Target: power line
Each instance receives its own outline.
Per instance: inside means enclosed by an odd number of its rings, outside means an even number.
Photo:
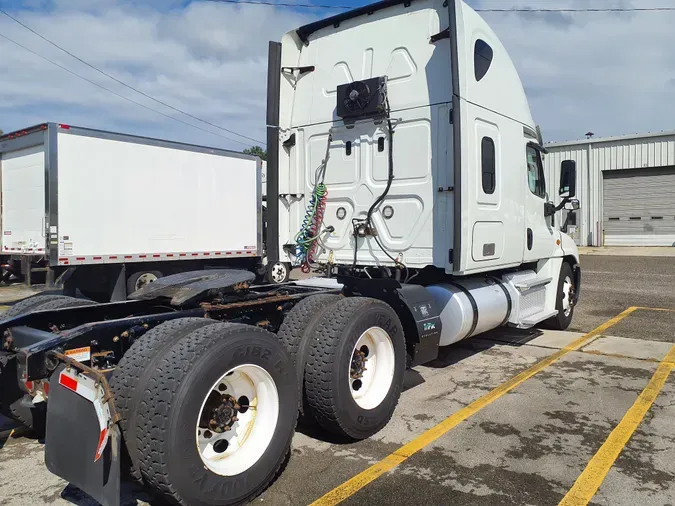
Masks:
[[[147,106],[143,104],[118,93],[87,78],[34,51],[8,37],[0,32],[0,37],[42,59],[83,80],[113,94],[118,97],[139,106],[168,118],[210,134],[217,136],[232,142],[238,143],[242,145],[248,146],[248,144],[225,136],[200,127],[184,121]]]
[[[502,9],[496,8],[479,8],[474,10],[478,12],[494,12],[537,13],[572,13],[595,12],[652,12],[675,11],[675,7],[652,7],[648,8],[506,8]],[[217,3],[242,4],[268,6],[296,8],[347,10],[355,9],[364,6],[351,5],[353,6],[339,5],[301,4],[280,2],[247,0],[206,0]]]
[[[261,141],[244,135],[195,116],[189,113],[153,97],[142,91],[126,83],[106,72],[91,64],[74,54],[42,35],[19,20],[0,8],[0,12],[12,20],[42,39],[85,65],[131,90],[170,109],[196,120],[211,126],[259,144],[266,144]]]
[[[572,13],[595,12],[656,12],[675,11],[675,7],[655,7],[651,8],[518,8],[498,9],[494,8],[490,9],[474,9],[479,12],[512,12],[527,13],[531,12],[538,13]]]

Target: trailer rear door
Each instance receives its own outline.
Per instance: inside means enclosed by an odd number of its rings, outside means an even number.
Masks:
[[[7,253],[44,253],[45,243],[44,233],[45,223],[45,165],[44,144],[14,151],[3,153],[1,161],[1,177],[2,189],[1,193],[2,209],[1,217],[2,225],[2,252]]]

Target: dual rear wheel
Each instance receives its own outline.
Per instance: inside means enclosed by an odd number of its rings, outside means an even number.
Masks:
[[[136,341],[122,359],[112,378],[111,384],[122,420],[123,437],[132,476],[149,487],[164,500],[175,504],[224,505],[243,504],[258,494],[271,482],[288,455],[297,417],[297,396],[293,371],[288,355],[272,333],[247,325],[215,322],[205,319],[187,318],[161,324]]]
[[[401,392],[406,361],[406,349],[402,326],[398,317],[390,306],[378,300],[361,297],[346,298],[322,295],[307,298],[297,305],[286,318],[279,332],[280,339],[295,358],[301,404],[302,420],[316,423],[333,434],[355,440],[368,438],[385,426],[392,416]]]
[[[322,294],[302,300],[287,316],[277,336],[253,326],[219,322],[202,318],[182,318],[160,324],[135,342],[121,360],[110,382],[119,411],[127,463],[131,475],[167,502],[186,505],[241,505],[265,490],[287,459],[299,410],[305,419],[335,434],[354,440],[367,438],[377,432],[390,420],[401,392],[406,353],[402,326],[395,312],[386,304],[373,299]]]

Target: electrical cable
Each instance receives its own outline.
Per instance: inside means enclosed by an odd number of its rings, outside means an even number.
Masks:
[[[511,12],[520,13],[591,13],[614,12],[675,12],[675,7],[657,7],[635,8],[630,7],[624,8],[612,8],[607,8],[481,8],[473,9],[477,12],[488,12],[507,13]],[[206,0],[216,3],[242,4],[294,8],[326,9],[341,10],[352,10],[363,6],[354,5],[350,6],[344,5],[308,4],[301,4],[282,2],[243,0]]]
[[[389,193],[394,178],[393,155],[393,139],[394,131],[391,119],[391,110],[388,96],[385,95],[386,113],[387,126],[389,138],[388,147],[388,173],[387,184],[384,190],[371,205],[366,216],[365,223],[370,231],[373,238],[384,254],[395,264],[397,269],[400,264],[406,271],[406,279],[409,274],[408,267],[389,253],[380,241],[377,235],[377,231],[372,223],[372,215],[377,206],[381,204]],[[357,219],[352,219],[353,232],[354,236],[354,257],[352,267],[352,273],[355,272],[357,262],[358,250],[358,231],[359,225],[364,221]]]
[[[301,262],[301,270],[306,273],[310,272],[314,253],[318,242],[323,246],[321,239],[321,235],[327,232],[332,232],[332,226],[321,232],[328,190],[324,183],[326,168],[330,154],[330,145],[332,141],[332,128],[328,136],[325,156],[315,173],[315,182],[301,227],[295,238],[296,246],[296,258]]]
[[[124,96],[83,76],[82,76],[62,65],[53,61],[17,42],[1,33],[0,36],[1,37],[36,56],[85,81],[104,90],[109,92],[118,97],[139,106],[168,118],[174,120],[191,127],[221,138],[237,143],[248,146],[248,144],[242,142],[197,126],[174,117],[152,108],[134,100]]]
[[[38,32],[25,24],[1,8],[0,12],[10,19],[53,46],[72,57],[78,61],[94,70],[131,90],[170,109],[196,120],[229,133],[265,146],[265,143],[256,139],[244,135],[213,123],[193,115],[158,99],[128,84],[106,72],[91,64],[74,54],[42,35]],[[246,145],[245,143],[240,143]]]

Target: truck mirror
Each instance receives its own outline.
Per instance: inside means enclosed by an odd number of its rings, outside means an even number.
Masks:
[[[570,199],[564,206],[565,210],[573,211],[574,210],[578,210],[580,207],[580,203],[578,199]]]
[[[561,163],[561,170],[559,192],[559,197],[573,198],[576,194],[576,162],[573,160],[566,160]]]

